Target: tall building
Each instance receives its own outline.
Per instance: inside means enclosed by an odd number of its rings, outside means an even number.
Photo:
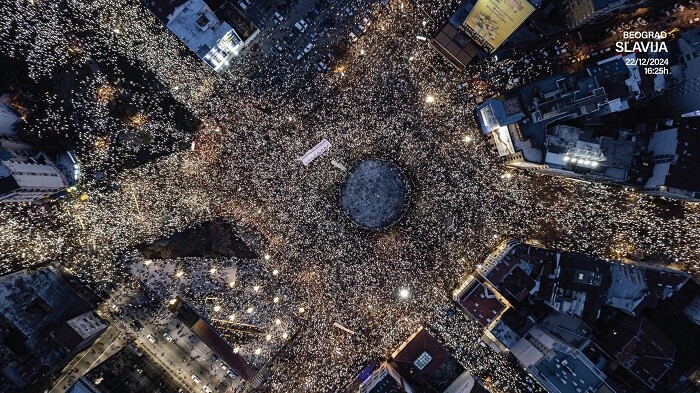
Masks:
[[[51,375],[59,371],[77,354],[92,344],[107,329],[107,324],[94,314],[92,306],[72,289],[64,278],[61,272],[53,268],[41,268],[37,270],[25,270],[0,277],[0,298],[4,299],[0,306],[0,392],[20,392],[26,389],[37,391]]]
[[[620,12],[631,7],[640,7],[649,1],[644,0],[561,0],[561,7],[566,20],[567,26],[571,29],[577,28],[595,19],[606,17],[611,15],[616,12]]]
[[[654,195],[665,196],[696,201],[700,201],[700,167],[697,156],[700,151],[700,133],[697,126],[697,122],[691,123],[682,122],[674,127],[653,132],[648,145],[648,150],[653,167],[651,175],[644,185],[645,192]]]
[[[663,74],[655,75],[653,79],[653,87],[656,93],[661,95],[658,99],[659,103],[667,113],[684,117],[700,117],[700,27],[683,33],[671,46],[669,74]]]
[[[223,0],[142,0],[145,5],[166,25],[168,29],[185,43],[190,50],[217,72],[221,72],[228,68],[233,58],[238,56],[243,49],[259,34],[259,30],[227,1]]]
[[[35,153],[31,145],[22,142],[12,137],[0,137],[0,202],[34,202],[52,195],[67,188],[70,182],[62,172],[44,152]]]

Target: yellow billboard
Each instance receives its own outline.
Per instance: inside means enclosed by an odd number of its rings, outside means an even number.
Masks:
[[[527,0],[478,0],[474,7],[463,24],[464,29],[469,33],[474,40],[490,52],[494,51],[525,21],[534,10],[534,8]]]

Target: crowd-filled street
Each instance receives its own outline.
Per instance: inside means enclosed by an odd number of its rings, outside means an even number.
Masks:
[[[0,204],[0,270],[57,260],[98,288],[112,288],[112,282],[142,282],[162,305],[177,294],[188,299],[211,319],[236,321],[258,327],[265,332],[241,346],[241,353],[258,368],[275,355],[279,361],[270,376],[274,391],[333,391],[346,385],[369,361],[389,354],[421,325],[428,325],[464,365],[497,392],[520,391],[525,381],[520,367],[477,342],[482,329],[459,312],[449,314],[451,290],[499,244],[513,238],[535,240],[548,247],[609,258],[639,258],[696,273],[700,272],[700,205],[663,200],[616,187],[506,169],[479,133],[474,118],[472,97],[485,97],[504,88],[514,61],[482,62],[458,73],[416,36],[429,34],[421,22],[427,14],[411,0],[390,1],[366,35],[350,45],[348,58],[328,73],[286,73],[286,79],[263,92],[251,92],[249,74],[260,75],[259,57],[243,59],[219,76],[193,56],[182,54],[184,47],[137,2],[124,0],[67,1],[17,0],[0,5],[0,48],[28,57],[30,75],[51,74],[53,67],[80,61],[64,53],[77,29],[93,31],[92,42],[82,37],[81,46],[89,58],[92,48],[109,48],[154,74],[164,88],[202,121],[190,149],[180,150],[132,169],[125,169],[108,180],[85,178],[76,193],[47,206]],[[346,217],[340,206],[340,188],[348,173],[331,164],[331,159],[350,169],[364,158],[386,159],[401,167],[413,186],[404,220],[386,231],[362,230]],[[213,217],[229,220],[259,238],[259,259],[253,262],[207,259],[150,262],[147,266],[135,251],[136,245],[163,238]],[[545,61],[529,68],[515,67],[523,83],[557,70],[557,65]],[[306,167],[299,158],[325,137],[332,147]],[[79,159],[88,167],[105,162],[97,149]],[[60,23],[57,16],[65,12],[77,23]],[[352,335],[332,325],[336,322],[356,332]],[[278,75],[274,62],[267,62],[268,73]]]

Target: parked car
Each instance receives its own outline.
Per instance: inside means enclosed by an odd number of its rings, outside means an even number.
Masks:
[[[244,0],[238,3],[239,7],[243,10],[245,10],[247,9],[249,4]]]
[[[149,341],[154,344],[156,343],[156,340],[152,335],[148,334],[147,337],[148,341]]]
[[[645,26],[649,23],[646,20],[641,17],[640,16],[637,20],[638,23],[643,26]]]
[[[173,338],[169,335],[166,333],[164,333],[163,336],[166,340],[166,341],[171,342],[173,341]]]
[[[194,384],[198,384],[202,382],[201,381],[197,376],[193,374],[192,376],[191,374],[191,379],[196,383]]]
[[[308,27],[308,26],[307,22],[303,19],[302,19],[295,23],[295,27],[301,32],[305,31]]]
[[[212,393],[212,390],[206,385],[205,386],[204,384],[203,389],[206,393]]]
[[[227,370],[227,374],[230,378],[235,379],[235,378],[237,375],[231,370]]]
[[[327,72],[329,69],[323,61],[321,61],[317,63],[316,68],[319,71],[323,72]]]

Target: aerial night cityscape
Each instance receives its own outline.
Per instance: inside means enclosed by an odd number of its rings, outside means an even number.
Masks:
[[[121,392],[596,393],[700,393],[700,0],[128,0],[1,0],[0,5],[0,392],[117,393]]]

